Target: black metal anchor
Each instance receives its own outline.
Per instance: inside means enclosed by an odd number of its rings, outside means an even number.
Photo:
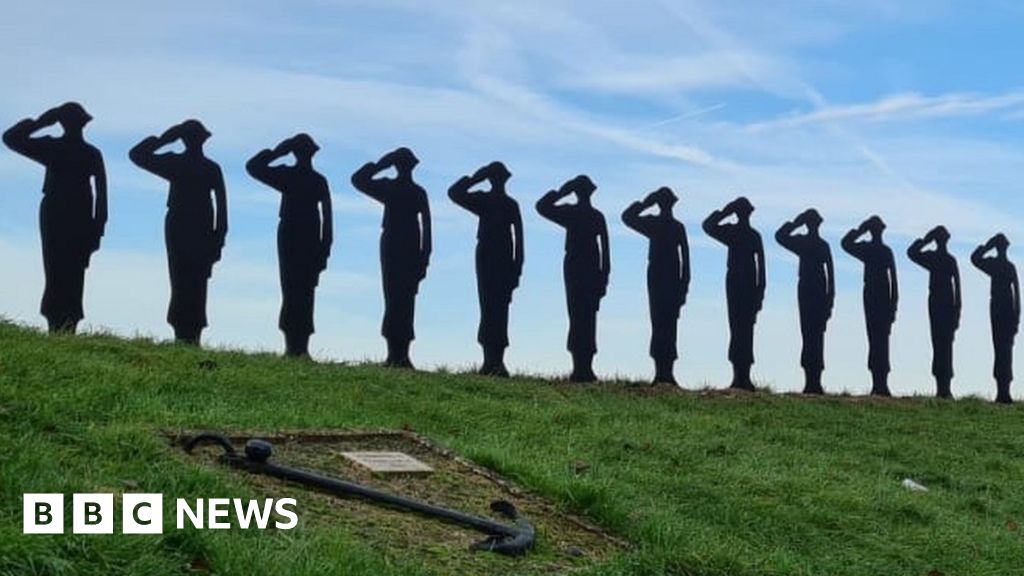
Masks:
[[[244,455],[238,453],[225,435],[214,433],[203,433],[190,438],[184,445],[185,451],[190,453],[198,444],[213,443],[223,447],[222,462],[234,468],[303,484],[339,496],[354,496],[400,509],[414,512],[430,517],[440,518],[478,531],[488,535],[487,539],[473,544],[470,550],[484,550],[510,556],[522,555],[532,548],[536,539],[535,529],[531,523],[520,516],[514,505],[508,501],[498,500],[491,503],[491,510],[513,520],[515,524],[507,525],[484,518],[379,491],[362,485],[330,477],[311,471],[293,468],[268,462],[273,449],[270,442],[258,439],[251,439],[245,444]]]

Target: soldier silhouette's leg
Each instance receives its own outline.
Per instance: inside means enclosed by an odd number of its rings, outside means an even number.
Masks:
[[[753,362],[753,338],[754,322],[750,316],[740,313],[730,314],[730,348],[729,357],[733,367],[733,379],[731,388],[750,391],[755,389],[751,376],[751,369]]]
[[[319,247],[318,231],[309,226],[293,227],[282,224],[278,232],[278,251],[279,273],[282,297],[279,319],[279,329],[283,332],[285,340],[285,355],[295,357],[309,357],[309,341],[314,329],[314,317],[315,291],[320,269],[317,251]]]
[[[997,385],[997,392],[996,403],[1011,404],[1012,400],[1010,390],[1013,377],[1012,360],[1014,335],[1006,331],[998,330],[993,333],[994,354],[994,375]]]
[[[805,387],[803,391],[806,394],[824,394],[822,383],[823,364],[821,361],[824,336],[824,330],[817,329],[808,332],[804,336],[804,355],[806,359],[804,363],[805,381]]]
[[[805,373],[805,385],[803,393],[808,394],[824,394],[821,378],[824,367],[823,358],[825,323],[818,312],[818,308],[812,304],[800,308],[800,325],[802,337],[801,365]]]
[[[40,212],[40,223],[45,283],[40,312],[47,320],[50,333],[75,333],[82,316],[82,305],[87,252],[85,252],[86,240],[81,232],[81,223],[74,221],[73,214],[69,214],[70,208],[49,197],[44,197]],[[85,210],[89,206],[77,208]]]
[[[676,358],[677,318],[669,313],[664,315],[651,315],[652,335],[650,354],[655,364],[655,372],[654,383],[676,384],[673,369]]]
[[[677,331],[680,306],[677,295],[674,291],[666,289],[664,280],[656,276],[654,272],[648,269],[648,295],[651,335],[649,353],[655,364],[655,374],[653,383],[676,384],[673,368],[677,355]]]
[[[869,369],[872,375],[872,395],[887,397],[891,395],[888,385],[888,375],[890,370],[889,359],[889,340],[890,334],[888,328],[876,328],[869,331],[868,335],[869,343]]]
[[[596,306],[579,303],[570,307],[571,318],[569,336],[569,348],[572,354],[573,362],[573,370],[569,379],[574,382],[592,382],[597,380],[592,365],[596,351],[594,347],[596,327]]]
[[[310,338],[310,333],[300,332],[285,332],[286,350],[286,355],[292,357],[309,357],[308,347]]]
[[[936,379],[937,397],[947,399],[952,398],[951,386],[952,374],[952,363],[953,333],[950,327],[940,326],[933,323],[931,330],[931,336],[933,348],[933,361],[932,372]]]
[[[389,326],[386,337],[388,345],[388,357],[386,363],[389,366],[404,368],[414,368],[409,354],[412,338],[412,327],[414,312],[415,288],[401,287],[388,300],[388,310],[386,314],[386,321]]]
[[[477,264],[478,271],[477,278],[478,297],[480,316],[477,339],[483,350],[483,362],[479,371],[480,374],[499,377],[508,377],[509,373],[504,364],[504,354],[508,344],[508,318],[511,295],[510,285],[501,277],[500,271],[492,270],[482,259],[485,255],[478,255]]]

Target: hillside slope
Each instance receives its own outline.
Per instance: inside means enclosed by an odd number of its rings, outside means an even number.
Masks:
[[[634,545],[632,550],[591,574],[786,575],[1011,575],[1024,570],[1024,408],[995,406],[975,400],[940,402],[928,399],[880,400],[684,393],[613,384],[579,386],[525,379],[501,381],[473,376],[392,371],[373,366],[328,365],[103,337],[51,337],[7,324],[0,328],[0,574],[173,574],[196,568],[218,574],[431,574],[430,562],[390,554],[325,527],[286,533],[170,531],[161,536],[22,536],[21,495],[26,492],[98,492],[123,490],[126,478],[139,490],[195,497],[234,494],[236,478],[229,471],[195,468],[172,455],[156,433],[162,429],[410,428],[589,518]],[[900,486],[907,476],[931,488],[927,493],[908,492]]]

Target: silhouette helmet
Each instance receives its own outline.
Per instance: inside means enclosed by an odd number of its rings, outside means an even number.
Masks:
[[[865,221],[865,228],[871,231],[878,233],[882,232],[886,229],[886,225],[880,216],[873,215]]]
[[[492,178],[497,180],[506,181],[511,177],[511,173],[504,163],[496,161],[487,165],[487,174]]]
[[[595,183],[586,175],[579,175],[572,179],[573,185],[573,191],[577,196],[588,197],[592,195],[596,191],[597,187]]]
[[[755,210],[751,202],[745,196],[741,196],[734,200],[731,204],[733,208],[737,213],[749,215]]]
[[[662,187],[654,192],[654,202],[660,206],[666,205],[671,206],[675,204],[679,198],[670,187]]]
[[[402,167],[407,169],[411,169],[416,166],[420,161],[410,148],[402,146],[395,150],[392,154],[393,159],[398,167]]]
[[[291,148],[298,153],[312,155],[316,153],[320,148],[313,138],[308,133],[300,133],[290,139]]]
[[[951,238],[951,234],[945,226],[939,225],[934,228],[932,233],[934,237],[938,239],[943,241],[947,241]]]
[[[814,224],[815,225],[819,225],[823,222],[823,218],[817,210],[813,208],[804,211],[804,218],[805,222]]]
[[[62,124],[70,124],[85,125],[94,118],[86,111],[82,105],[77,102],[70,101],[61,105],[56,109],[57,117]]]
[[[202,123],[196,119],[188,119],[181,123],[179,126],[180,135],[186,139],[197,139],[200,141],[204,141],[212,135]]]
[[[1002,233],[998,233],[993,238],[993,242],[996,246],[1006,249],[1010,244],[1010,240]]]

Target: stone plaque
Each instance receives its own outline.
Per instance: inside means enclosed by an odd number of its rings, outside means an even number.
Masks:
[[[365,468],[376,474],[429,474],[433,472],[433,468],[426,464],[404,453],[398,452],[368,452],[340,452],[341,456],[361,467]]]

